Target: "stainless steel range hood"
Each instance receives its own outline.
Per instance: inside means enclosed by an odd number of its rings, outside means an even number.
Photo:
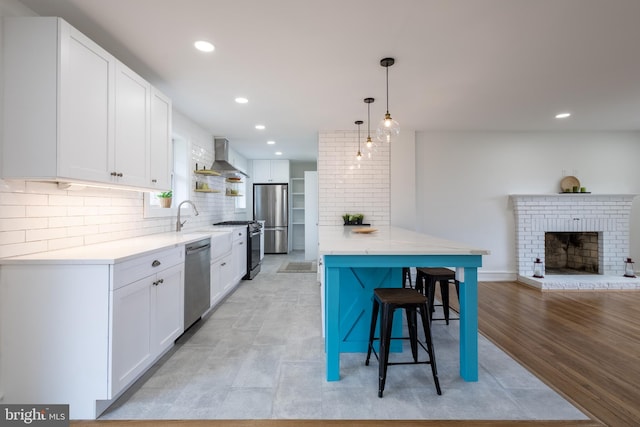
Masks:
[[[236,168],[228,162],[229,146],[229,141],[225,138],[214,138],[214,162],[211,167],[211,169],[220,172],[224,175],[241,175],[248,177],[246,173]]]

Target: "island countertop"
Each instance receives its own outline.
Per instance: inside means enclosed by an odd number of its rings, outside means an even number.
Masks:
[[[377,231],[366,233],[357,233],[353,231],[360,227],[329,226],[319,226],[319,255],[326,255],[441,255],[488,255],[490,251],[464,244],[393,226],[369,227]]]

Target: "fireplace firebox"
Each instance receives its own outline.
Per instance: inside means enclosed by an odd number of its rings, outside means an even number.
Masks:
[[[547,275],[560,274],[599,274],[599,232],[545,232],[545,255],[546,267],[545,272]]]

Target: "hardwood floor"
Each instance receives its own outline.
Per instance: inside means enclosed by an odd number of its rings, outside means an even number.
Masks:
[[[507,282],[484,282],[479,285],[479,329],[488,338],[562,395],[593,418],[608,426],[636,426],[640,424],[640,291],[543,292],[520,284]]]
[[[74,426],[120,426],[143,427],[155,426],[198,427],[273,427],[277,426],[294,427],[343,426],[347,427],[416,426],[487,426],[635,426],[640,425],[640,335],[640,291],[544,292],[513,282],[482,282],[479,286],[479,330],[488,338],[591,417],[591,421],[362,421],[294,420],[174,421],[116,421],[70,422]]]

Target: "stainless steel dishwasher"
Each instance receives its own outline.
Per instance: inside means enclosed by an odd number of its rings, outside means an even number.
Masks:
[[[186,330],[195,323],[210,306],[210,239],[206,238],[186,245],[185,250],[185,272],[184,295],[184,329]]]

